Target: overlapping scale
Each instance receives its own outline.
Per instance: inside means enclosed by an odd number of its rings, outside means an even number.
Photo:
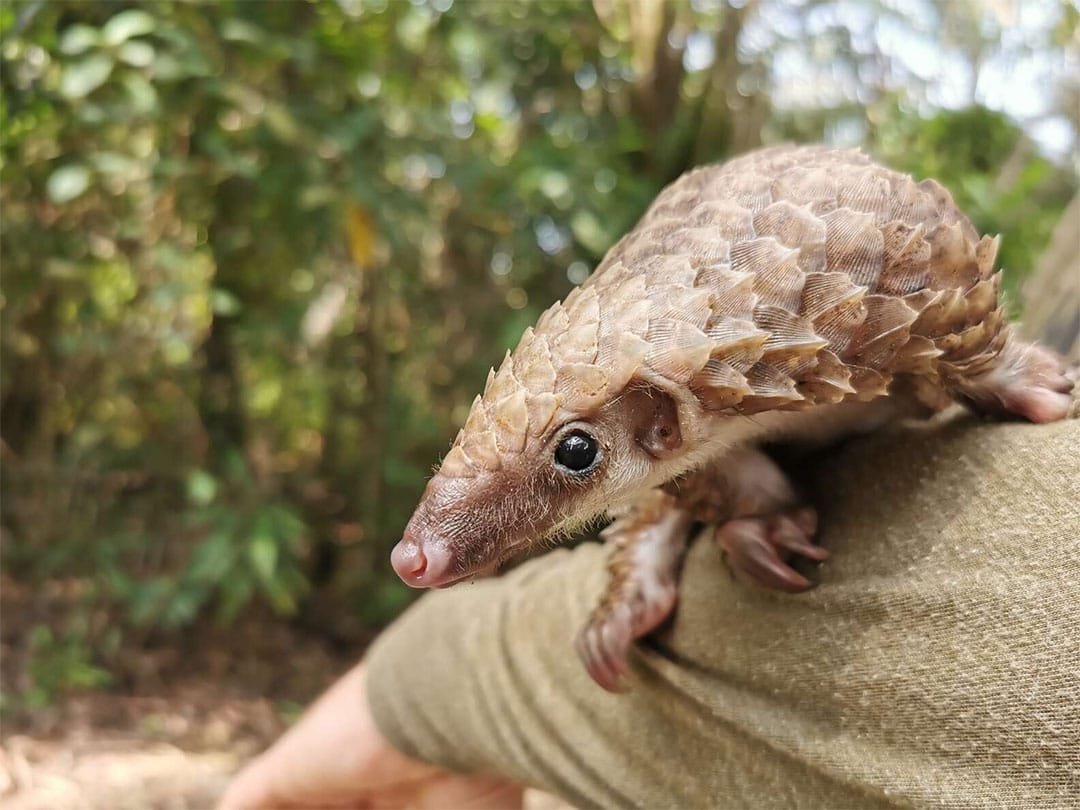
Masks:
[[[780,200],[761,211],[753,219],[753,228],[757,236],[772,236],[783,246],[798,250],[798,267],[805,273],[823,272],[827,265],[825,244],[826,236],[826,227],[821,218],[810,211],[808,207],[801,207],[785,200]]]
[[[929,262],[931,255],[931,247],[924,237],[924,227],[920,224],[913,227],[899,221],[894,221],[887,224],[883,229],[885,263],[876,286],[876,292],[893,295],[904,295],[925,288],[929,275]]]
[[[690,381],[690,387],[706,409],[719,411],[733,408],[753,393],[746,376],[733,368],[729,362],[715,358],[710,360]]]
[[[721,165],[692,171],[661,193],[639,224],[611,249],[591,278],[544,314],[490,379],[442,466],[443,474],[469,476],[491,469],[570,418],[580,418],[611,401],[640,375],[686,387],[708,411],[748,413],[883,396],[896,375],[918,375],[932,386],[937,374],[969,372],[990,361],[1004,340],[1004,315],[998,301],[1000,278],[993,270],[999,240],[978,235],[939,183],[912,179],[876,165],[861,153],[819,146],[769,148]]]
[[[753,289],[759,304],[781,307],[794,311],[798,309],[806,274],[798,266],[799,250],[785,247],[773,237],[766,237],[740,243],[732,249],[732,268],[737,272],[754,274]]]
[[[691,324],[678,320],[661,318],[651,322],[647,339],[651,349],[645,359],[646,364],[655,372],[677,383],[686,383],[705,366],[711,356],[714,344],[705,332]]]
[[[826,225],[826,254],[827,270],[847,273],[856,284],[875,289],[883,268],[885,249],[883,232],[875,223],[873,215],[859,212],[848,208],[841,208],[824,215],[823,220]]]

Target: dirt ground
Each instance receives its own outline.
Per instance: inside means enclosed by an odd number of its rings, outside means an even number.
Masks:
[[[56,734],[5,733],[0,751],[0,808],[7,810],[209,810],[224,787],[231,773],[281,732],[285,724],[280,714],[268,701],[227,699],[208,694],[188,695],[181,693],[165,698],[141,698],[95,695],[73,699],[59,712],[64,715],[63,730]]]
[[[209,622],[185,632],[181,639],[131,639],[108,662],[114,681],[107,689],[55,697],[50,706],[33,712],[6,702],[0,730],[0,809],[14,810],[210,810],[233,772],[277,737],[304,706],[361,656],[364,644],[336,644],[280,617],[256,614],[226,629]],[[59,633],[74,588],[63,582],[32,590],[6,576],[0,578],[0,667],[5,695],[20,695],[31,685],[30,628],[45,623]]]

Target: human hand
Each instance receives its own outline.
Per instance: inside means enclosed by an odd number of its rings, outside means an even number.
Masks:
[[[353,808],[357,809],[407,807],[420,810],[451,807],[463,809],[521,808],[523,788],[498,777],[458,775],[412,759],[392,748],[378,730],[368,708],[364,665],[358,665],[330,688],[281,739],[242,770],[228,787],[217,810],[275,810],[309,808]]]

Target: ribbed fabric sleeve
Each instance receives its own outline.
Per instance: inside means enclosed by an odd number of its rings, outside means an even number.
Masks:
[[[989,424],[965,417],[872,435],[807,461],[799,472],[821,512],[821,541],[833,555],[816,573],[820,586],[799,596],[770,592],[732,580],[714,543],[699,537],[684,564],[678,612],[670,627],[635,650],[633,691],[608,695],[589,680],[571,645],[606,582],[606,551],[596,543],[549,554],[500,577],[427,595],[380,638],[368,654],[368,690],[377,725],[394,745],[415,757],[458,770],[496,772],[558,794],[578,807],[700,808],[1078,807],[1080,799],[1080,420],[1051,425]]]

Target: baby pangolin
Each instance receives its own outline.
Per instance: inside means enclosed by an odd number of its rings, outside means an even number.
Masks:
[[[793,554],[821,561],[828,553],[814,543],[816,512],[800,502],[782,472],[754,444],[781,439],[824,441],[873,427],[923,404],[926,414],[955,398],[982,412],[1048,422],[1066,415],[1071,385],[1055,355],[1020,340],[1004,317],[994,262],[999,239],[980,236],[941,185],[890,171],[856,151],[807,146],[770,148],[689,172],[664,190],[632,231],[615,245],[587,281],[545,312],[488,381],[392,554],[392,565],[405,582],[416,587],[442,586],[492,569],[545,538],[561,536],[606,513],[615,520],[602,534],[613,542],[610,587],[578,639],[578,649],[592,678],[608,690],[622,687],[629,645],[661,623],[674,609],[678,569],[689,536],[711,526],[735,573],[769,587],[798,592],[811,584],[787,563]]]

